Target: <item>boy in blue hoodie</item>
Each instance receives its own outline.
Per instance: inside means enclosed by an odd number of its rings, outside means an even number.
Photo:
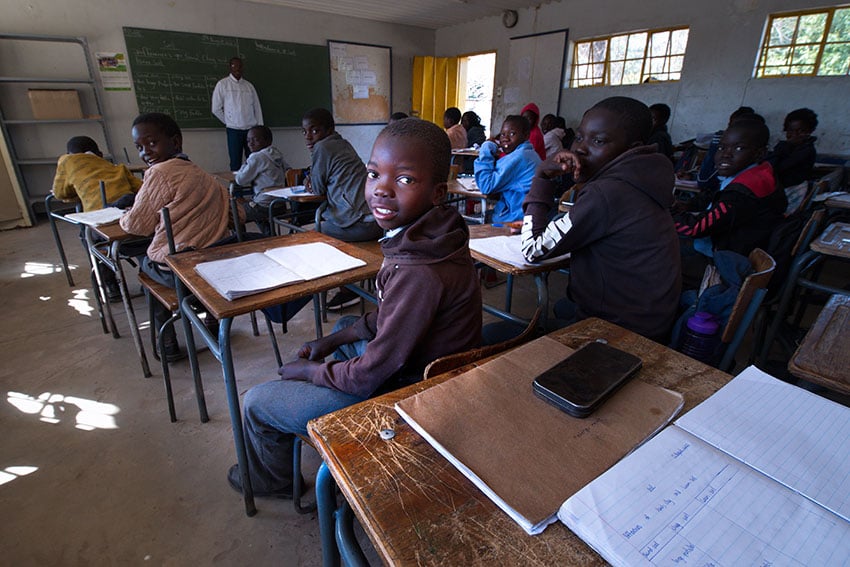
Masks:
[[[528,139],[530,128],[529,122],[521,116],[509,115],[504,121],[499,135],[493,140],[488,140],[481,146],[479,155],[474,164],[474,173],[477,186],[484,195],[499,194],[499,200],[495,205],[492,221],[496,223],[519,221],[523,219],[522,202],[530,187],[536,168],[542,161]],[[505,154],[499,159],[499,150]]]

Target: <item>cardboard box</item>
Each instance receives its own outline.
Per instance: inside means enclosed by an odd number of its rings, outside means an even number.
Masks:
[[[83,117],[78,90],[59,90],[37,89],[28,89],[28,95],[34,119],[80,119]]]

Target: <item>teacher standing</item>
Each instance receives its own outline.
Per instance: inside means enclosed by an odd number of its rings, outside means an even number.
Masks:
[[[214,89],[212,97],[212,112],[226,127],[228,149],[231,171],[236,171],[241,168],[243,154],[246,158],[250,152],[247,145],[247,133],[254,126],[263,125],[263,118],[259,99],[253,84],[242,78],[243,72],[243,61],[237,57],[232,57],[229,62],[230,75],[218,81]]]

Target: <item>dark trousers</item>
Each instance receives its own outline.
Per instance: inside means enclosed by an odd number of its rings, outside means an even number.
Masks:
[[[248,130],[241,130],[226,128],[227,141],[230,164],[230,171],[236,171],[241,168],[243,157],[247,158],[250,152],[247,145],[247,138]]]

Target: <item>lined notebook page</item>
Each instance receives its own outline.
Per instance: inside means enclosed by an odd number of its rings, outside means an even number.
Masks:
[[[850,523],[676,427],[670,426],[565,502],[558,514],[558,518],[613,565],[842,565],[850,558]]]
[[[850,409],[807,391],[774,378],[751,366],[712,396],[676,421],[676,425],[752,467],[811,499],[850,522]]]

